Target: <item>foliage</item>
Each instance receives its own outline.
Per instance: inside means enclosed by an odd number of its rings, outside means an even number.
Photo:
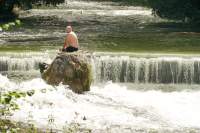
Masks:
[[[44,133],[44,131],[40,131],[42,130],[37,128],[32,124],[33,125],[23,123],[21,122],[14,122],[10,120],[2,119],[0,119],[0,133]]]
[[[31,9],[33,4],[42,5],[51,5],[56,6],[56,5],[64,2],[66,0],[0,0],[0,20],[3,21],[11,20],[17,18],[19,14],[19,10],[22,9]]]
[[[0,33],[2,31],[6,31],[12,29],[14,27],[21,26],[21,24],[22,24],[20,20],[17,19],[17,20],[9,22],[2,24],[0,24]]]
[[[19,109],[19,107],[17,103],[16,102],[17,99],[25,97],[26,95],[31,96],[35,93],[34,90],[29,90],[31,91],[24,92],[16,91],[0,92],[0,131],[5,132],[5,133],[9,131],[13,133],[18,132],[20,130],[21,133],[22,129],[18,127],[24,127],[22,128],[28,130],[28,129],[32,130],[32,127],[29,126],[25,127],[19,125],[18,123],[12,122],[11,121],[7,119],[7,117],[12,115],[12,112]]]
[[[26,93],[15,91],[10,91],[6,93],[0,95],[0,104],[1,106],[0,110],[0,114],[1,118],[3,116],[11,115],[11,111],[13,111],[19,109],[19,107],[16,103],[15,101],[20,98],[23,97],[27,96],[26,95]]]
[[[17,103],[16,104],[16,100],[22,97],[25,97],[26,95],[26,94],[22,92],[12,91],[8,91],[10,92],[2,93],[1,91],[0,98],[0,121],[1,119],[0,127],[0,131],[7,132],[5,131],[17,132],[16,128],[13,123],[12,123],[8,120],[6,120],[6,117],[12,115],[12,111],[19,109],[19,107]]]
[[[181,20],[188,22],[186,21],[199,22],[200,20],[200,1],[198,0],[148,0],[149,6],[153,8],[153,13],[156,14],[161,17],[165,18]]]
[[[192,22],[199,23],[200,21],[200,1],[198,0],[114,0],[116,1],[129,2],[127,3],[141,6],[144,6],[152,8],[153,14],[156,15],[160,16],[162,18],[166,18],[176,20],[181,20],[184,22]]]
[[[2,133],[6,133],[10,131],[12,133],[17,133],[19,131],[19,127],[18,129],[15,124],[10,121],[11,120],[0,119],[0,130]]]
[[[113,1],[125,3],[130,5],[142,6],[149,7],[153,9],[153,14],[156,15],[161,16],[159,17],[166,18],[176,20],[181,20],[185,22],[192,22],[199,23],[200,21],[200,0],[111,0]]]

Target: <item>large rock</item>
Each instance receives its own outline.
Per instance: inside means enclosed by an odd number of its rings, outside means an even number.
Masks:
[[[74,92],[78,93],[82,93],[85,91],[89,91],[90,89],[91,82],[92,78],[91,73],[91,67],[88,62],[86,57],[85,59],[84,56],[76,53],[71,54],[67,53],[59,53],[52,63],[48,66],[45,64],[40,64],[40,71],[43,79],[49,84],[53,85],[57,85],[61,83],[61,82],[65,85],[69,85],[69,86]]]

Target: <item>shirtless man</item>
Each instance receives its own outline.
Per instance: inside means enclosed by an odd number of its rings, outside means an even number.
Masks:
[[[67,34],[65,40],[62,51],[65,52],[71,52],[78,51],[78,47],[79,47],[77,35],[72,31],[72,27],[71,26],[67,26],[66,29]]]

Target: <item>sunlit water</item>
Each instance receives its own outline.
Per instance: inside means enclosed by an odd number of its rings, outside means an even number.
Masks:
[[[153,60],[156,63],[164,62],[168,64],[179,63],[178,67],[176,68],[188,74],[188,79],[193,78],[191,74],[194,67],[194,62],[199,62],[199,57],[189,56],[188,57],[180,56],[175,57],[171,55],[166,55],[162,57],[155,55],[151,57],[146,57],[146,55],[132,55],[125,54],[125,55],[104,53],[93,53],[91,61],[93,68],[94,81],[89,92],[79,95],[72,92],[66,85],[52,86],[46,84],[40,77],[39,70],[37,65],[40,61],[49,63],[55,55],[55,53],[47,53],[42,55],[38,53],[30,53],[18,54],[18,56],[12,53],[6,53],[6,58],[2,55],[0,60],[1,66],[4,64],[8,64],[8,70],[0,76],[0,87],[2,91],[17,90],[23,91],[34,90],[35,94],[31,97],[27,96],[17,101],[20,106],[20,110],[15,112],[10,119],[17,121],[21,121],[26,123],[30,123],[45,130],[52,129],[61,131],[73,123],[79,123],[83,129],[90,129],[94,132],[149,132],[153,131],[164,132],[185,132],[194,131],[199,132],[200,128],[200,118],[198,117],[200,109],[200,86],[197,84],[189,84],[186,82],[179,84],[175,84],[172,82],[168,84],[146,82],[140,82],[121,80],[115,80],[116,78],[120,78],[118,74],[124,69],[121,62],[133,63],[139,61],[143,64]],[[98,73],[109,73],[110,67],[117,72],[109,77],[105,76],[102,81],[98,78]],[[131,72],[136,73],[140,69],[136,69]],[[158,79],[164,77],[161,72]],[[149,74],[148,68],[144,73]],[[100,69],[104,63],[104,70]],[[138,68],[143,67],[143,65],[138,65]],[[191,66],[187,69],[182,69],[189,66]],[[121,77],[127,77],[126,74]],[[114,83],[108,80],[116,81]],[[53,123],[49,121],[53,119]],[[162,69],[166,67],[161,67]],[[166,70],[171,68],[166,68]]]

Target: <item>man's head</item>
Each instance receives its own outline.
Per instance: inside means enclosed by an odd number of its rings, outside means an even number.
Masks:
[[[72,27],[71,26],[67,26],[66,28],[66,32],[69,33],[72,31]]]

